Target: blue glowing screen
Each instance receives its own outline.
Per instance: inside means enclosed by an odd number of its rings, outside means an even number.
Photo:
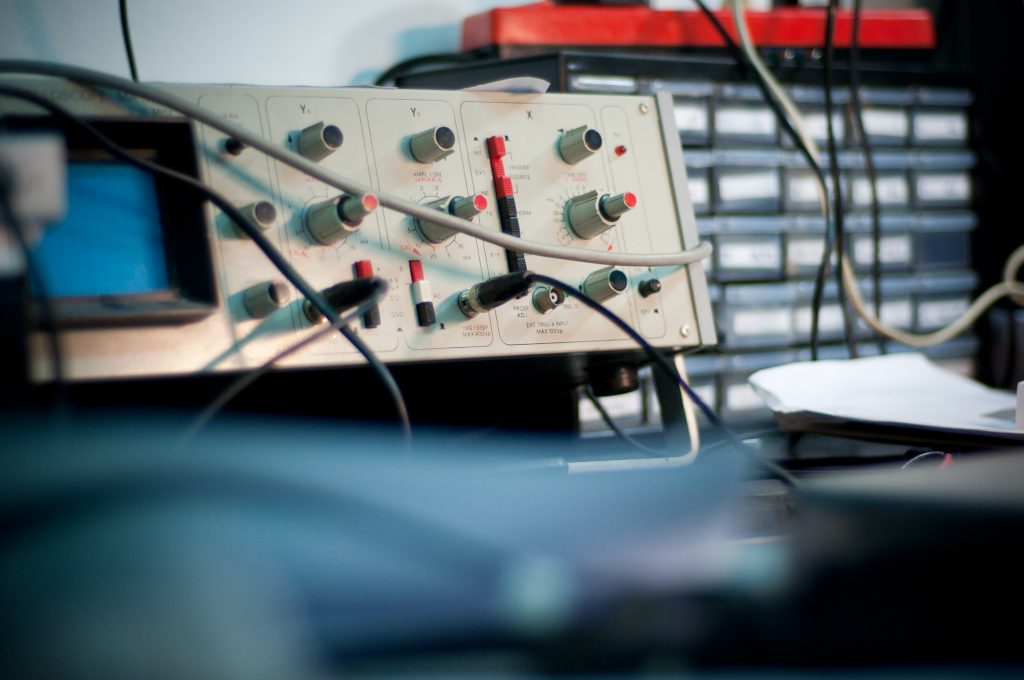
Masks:
[[[151,176],[131,166],[108,162],[71,162],[68,171],[68,211],[66,219],[48,228],[34,252],[50,296],[63,297],[140,294],[166,290],[168,286],[167,266],[155,185]]]

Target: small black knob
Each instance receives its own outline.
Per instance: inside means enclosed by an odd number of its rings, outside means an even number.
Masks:
[[[223,145],[224,150],[229,154],[235,156],[239,155],[248,148],[248,145],[234,137],[229,137],[224,140]]]
[[[661,291],[662,285],[659,279],[654,278],[643,281],[638,287],[638,291],[642,297],[647,297],[655,294]]]

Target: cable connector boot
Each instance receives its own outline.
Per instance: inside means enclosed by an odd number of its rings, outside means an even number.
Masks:
[[[458,306],[460,310],[468,319],[500,306],[512,300],[526,295],[532,285],[528,279],[530,272],[526,272],[515,272],[497,276],[474,285],[468,289],[461,292],[458,298]]]

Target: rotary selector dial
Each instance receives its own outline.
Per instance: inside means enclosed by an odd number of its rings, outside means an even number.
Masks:
[[[622,215],[638,205],[638,200],[635,194],[628,192],[612,196],[595,191],[571,198],[566,204],[566,216],[569,226],[576,235],[584,239],[590,239],[613,227]]]
[[[430,207],[468,221],[489,207],[487,197],[481,192],[468,197],[458,196],[451,196],[438,199],[427,204]],[[415,223],[420,234],[425,241],[434,244],[441,243],[453,236],[456,231],[437,223],[416,218]]]
[[[566,163],[576,164],[595,153],[601,148],[603,141],[601,134],[596,130],[587,126],[582,126],[570,130],[564,133],[559,140],[558,149],[561,156]]]
[[[439,161],[454,153],[455,141],[455,134],[448,126],[437,126],[417,134],[410,139],[410,152],[417,161],[428,164]]]
[[[314,204],[306,211],[304,221],[306,230],[314,241],[324,245],[330,245],[358,230],[363,219],[379,206],[379,199],[373,194],[368,193],[361,196],[344,195]]]

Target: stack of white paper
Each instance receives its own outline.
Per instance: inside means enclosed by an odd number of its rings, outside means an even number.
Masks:
[[[920,427],[948,432],[987,434],[1024,438],[1024,431],[1018,430],[1015,424],[1016,399],[1012,393],[993,389],[960,375],[938,367],[921,354],[912,353],[871,357],[854,360],[802,362],[761,370],[750,377],[751,385],[777,415],[798,414],[815,414],[845,421],[858,421],[866,424]]]

